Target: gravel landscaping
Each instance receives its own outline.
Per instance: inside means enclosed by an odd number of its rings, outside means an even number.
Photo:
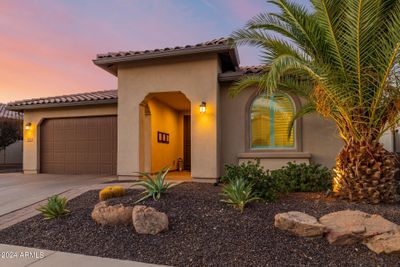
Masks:
[[[103,227],[95,224],[90,215],[94,206],[98,201],[98,191],[90,191],[70,201],[68,206],[72,213],[66,218],[49,221],[43,221],[41,214],[4,230],[0,231],[0,243],[17,245],[97,256],[176,266],[386,266],[398,266],[400,257],[375,254],[361,244],[342,247],[329,245],[324,238],[305,239],[274,228],[274,217],[277,213],[296,210],[318,217],[330,212],[348,209],[357,209],[370,213],[376,213],[400,225],[400,210],[398,205],[386,205],[374,206],[363,204],[350,204],[346,202],[326,197],[322,194],[312,193],[296,193],[285,196],[270,204],[259,203],[251,203],[242,214],[221,202],[218,194],[221,190],[221,186],[215,186],[208,184],[184,183],[173,188],[157,202],[149,199],[142,203],[165,213],[169,216],[170,230],[155,236],[135,234],[132,226],[123,226]],[[132,205],[139,196],[140,191],[128,189],[128,195],[108,201],[112,204],[122,203]]]

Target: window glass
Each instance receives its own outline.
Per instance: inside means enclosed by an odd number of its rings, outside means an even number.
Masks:
[[[294,132],[293,128],[289,139],[288,137],[288,132],[289,124],[295,113],[294,105],[291,98],[287,94],[277,93],[271,96],[263,95],[258,96],[253,102],[251,108],[251,148],[291,148],[295,147]]]

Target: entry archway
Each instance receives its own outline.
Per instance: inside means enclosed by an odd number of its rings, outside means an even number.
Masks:
[[[140,131],[139,144],[140,168],[142,172],[155,173],[166,167],[170,169],[169,177],[175,179],[190,179],[191,161],[191,104],[188,98],[181,92],[177,91],[175,92],[165,92],[149,93],[144,99],[140,105]]]

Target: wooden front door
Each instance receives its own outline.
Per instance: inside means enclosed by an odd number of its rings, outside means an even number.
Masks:
[[[184,115],[184,169],[187,170],[191,170],[191,116],[189,115]]]

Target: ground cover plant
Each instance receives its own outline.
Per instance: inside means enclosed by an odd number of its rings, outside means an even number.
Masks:
[[[320,193],[291,193],[270,203],[256,201],[249,204],[242,214],[220,201],[221,186],[215,186],[208,184],[184,183],[174,187],[158,201],[149,198],[140,203],[166,213],[169,218],[169,230],[155,236],[137,234],[131,225],[123,225],[103,227],[97,225],[91,218],[92,209],[98,202],[98,190],[88,192],[68,202],[68,207],[71,211],[70,215],[60,220],[45,220],[39,215],[0,231],[0,239],[2,243],[60,251],[173,266],[341,266],[397,266],[400,259],[396,256],[376,255],[360,243],[351,247],[329,246],[325,239],[306,239],[298,237],[274,227],[274,217],[277,213],[295,210],[300,210],[314,216],[319,217],[333,211],[349,209],[357,209],[373,214],[379,214],[400,225],[400,211],[396,205],[373,205],[349,203],[345,201],[329,198]],[[120,204],[131,205],[141,197],[141,190],[127,190],[127,195],[109,200],[110,205]]]
[[[253,184],[253,190],[256,196],[266,201],[272,201],[276,199],[277,194],[280,190],[281,186],[279,185],[279,181],[273,179],[273,178],[260,164],[260,160],[250,161],[243,163],[239,165],[233,164],[229,164],[225,165],[225,175],[221,177],[220,181],[223,183],[231,183],[229,182],[242,179],[247,182]]]
[[[68,199],[64,197],[63,198],[57,195],[48,198],[48,200],[46,204],[39,207],[37,210],[40,211],[44,218],[44,219],[49,220],[59,218],[67,215],[71,212],[67,208]]]
[[[252,18],[244,28],[233,33],[232,38],[236,44],[249,44],[260,48],[262,52],[262,60],[265,67],[263,74],[247,76],[233,86],[231,92],[233,96],[249,86],[257,86],[263,93],[272,94],[278,90],[302,97],[306,102],[293,119],[315,112],[335,122],[339,135],[344,142],[344,147],[337,157],[333,190],[337,195],[352,201],[364,201],[372,203],[389,202],[395,201],[396,195],[393,176],[395,168],[394,156],[386,151],[379,142],[380,138],[387,130],[395,127],[399,120],[400,104],[399,74],[400,22],[400,1],[396,0],[379,1],[375,0],[309,0],[310,8],[297,1],[281,0],[269,0],[276,7],[278,12],[264,12]]]
[[[226,203],[240,210],[241,213],[243,213],[245,206],[249,203],[256,200],[260,199],[254,192],[254,184],[243,179],[234,179],[225,184],[222,191],[221,195],[223,199],[221,201]]]
[[[280,189],[281,192],[313,192],[330,191],[332,187],[332,174],[330,169],[319,164],[312,163],[310,164],[302,163],[298,164],[290,162],[287,165],[282,167],[281,169],[270,171],[270,175],[272,176],[272,179],[279,181]]]
[[[161,197],[161,195],[174,185],[173,183],[169,182],[166,181],[166,177],[169,171],[169,167],[168,169],[162,169],[162,170],[158,172],[158,174],[153,177],[150,174],[146,173],[139,173],[144,176],[144,180],[142,180],[136,183],[136,185],[144,186],[145,190],[141,193],[145,195],[143,198],[139,199],[136,203],[138,203],[150,197],[151,197],[155,200],[159,200]]]
[[[225,165],[225,175],[221,177],[221,182],[230,185],[239,180],[242,180],[252,185],[252,188],[255,196],[265,201],[274,201],[279,194],[285,194],[291,192],[329,192],[332,185],[332,173],[328,168],[321,165],[313,163],[309,164],[301,163],[299,164],[290,162],[285,166],[280,169],[269,171],[271,170],[265,170],[260,164],[259,160],[245,162],[239,165],[231,164]]]

